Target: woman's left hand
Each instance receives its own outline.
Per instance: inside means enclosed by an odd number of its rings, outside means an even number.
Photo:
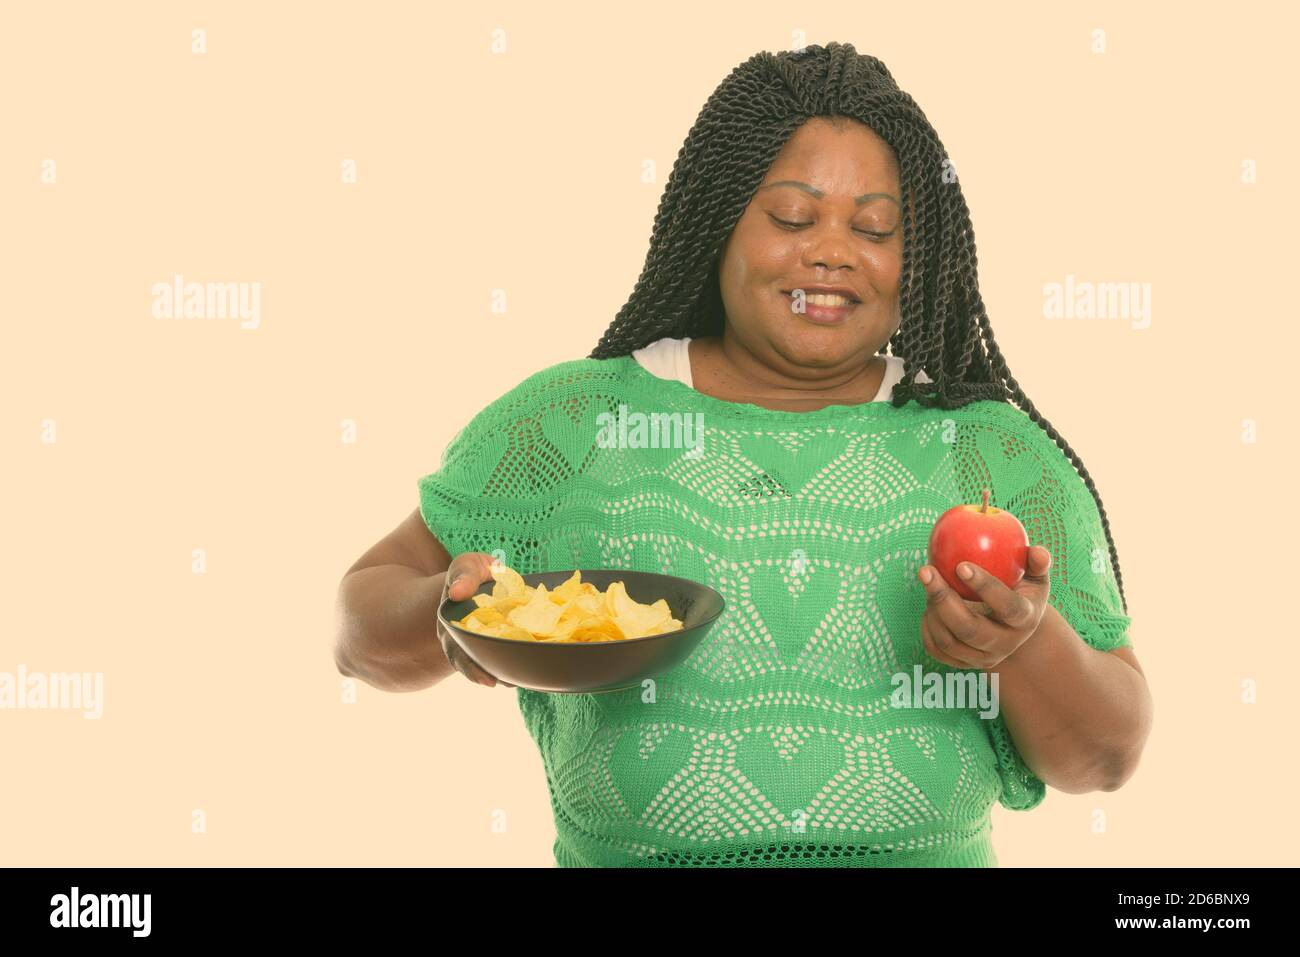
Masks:
[[[921,578],[927,593],[927,607],[921,622],[922,639],[927,652],[938,661],[960,669],[995,667],[1019,648],[1037,629],[1046,610],[1050,588],[1048,572],[1052,560],[1047,548],[1031,545],[1025,575],[1013,590],[982,568],[969,562],[959,563],[958,571],[969,565],[974,574],[963,582],[981,596],[982,601],[965,600],[947,584],[931,564],[918,569],[918,577],[930,572],[929,584]]]

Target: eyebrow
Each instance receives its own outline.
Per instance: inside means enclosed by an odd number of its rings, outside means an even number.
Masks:
[[[783,180],[760,187],[758,191],[779,186],[790,186],[801,189],[819,199],[825,196],[824,192],[808,184],[799,181]],[[901,205],[897,199],[891,194],[880,192],[862,194],[854,199],[855,205],[859,205],[876,198],[885,198],[891,200],[897,205]]]

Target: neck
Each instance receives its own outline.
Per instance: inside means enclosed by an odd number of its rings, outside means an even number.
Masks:
[[[733,336],[725,333],[722,337],[700,340],[702,351],[713,360],[704,363],[707,372],[717,384],[732,391],[745,391],[765,398],[799,400],[826,399],[846,399],[852,401],[868,401],[875,396],[883,380],[886,363],[883,356],[872,355],[850,359],[829,368],[801,366],[774,352],[773,359],[761,358]]]

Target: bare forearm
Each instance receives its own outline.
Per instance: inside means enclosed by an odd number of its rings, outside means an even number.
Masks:
[[[389,691],[414,691],[429,688],[453,671],[438,641],[436,615],[446,572],[429,577],[414,567],[385,563],[349,572],[340,583],[337,602],[338,630],[334,657],[341,673],[358,678],[375,687]]]
[[[1050,604],[1037,631],[1018,649],[993,670],[999,673],[999,703],[1006,725],[1027,765],[1045,784],[1069,793],[1116,789],[1132,774],[1150,727],[1152,707],[1145,677],[1120,657],[1088,646]]]

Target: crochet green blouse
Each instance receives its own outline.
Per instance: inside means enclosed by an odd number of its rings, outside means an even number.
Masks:
[[[927,561],[929,531],[940,515],[954,504],[979,502],[984,486],[1052,555],[1050,601],[1087,644],[1105,651],[1131,643],[1096,502],[1063,452],[1024,412],[1007,403],[981,400],[954,411],[876,401],[796,413],[723,400],[649,373],[632,357],[568,360],[538,371],[484,407],[448,444],[438,470],[419,479],[420,510],[431,531],[453,556],[466,551],[490,552],[521,573],[580,568],[618,568],[666,573],[706,583],[724,596],[727,608],[689,660],[648,686],[601,694],[555,694],[515,689],[525,726],[541,752],[555,820],[558,866],[998,866],[991,842],[991,807],[1030,810],[1044,800],[1045,786],[1025,764],[1003,721],[972,701],[969,707],[898,708],[894,675],[954,671],[926,654],[919,629],[927,598],[915,572]]]

